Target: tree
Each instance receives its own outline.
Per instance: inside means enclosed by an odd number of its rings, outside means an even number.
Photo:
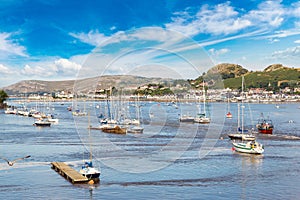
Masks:
[[[0,108],[3,108],[4,106],[3,102],[8,98],[8,95],[7,94],[4,90],[0,90]]]

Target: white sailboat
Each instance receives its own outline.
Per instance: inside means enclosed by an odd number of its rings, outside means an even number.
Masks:
[[[131,127],[127,129],[127,133],[143,133],[144,128],[141,126],[139,125],[141,124],[140,121],[140,110],[139,97],[139,93],[137,96],[136,108],[136,112],[137,118],[135,121],[136,121],[135,126]]]
[[[203,83],[203,88],[202,92],[203,96],[203,112],[202,114],[200,110],[199,112],[195,118],[194,117],[194,122],[204,124],[206,124],[210,123],[211,119],[207,116],[206,109],[206,102],[205,87],[204,80]]]
[[[240,106],[240,104],[238,104],[238,125],[236,133],[232,133],[228,134],[228,137],[233,140],[240,140],[249,141],[253,141],[257,138],[253,135],[248,133],[249,132],[248,130],[244,128],[243,123],[244,123],[243,119],[244,111],[244,105]],[[242,125],[241,127],[240,118],[240,109],[242,109]]]
[[[243,153],[256,154],[262,154],[264,151],[264,149],[263,145],[257,142],[255,136],[254,136],[251,134],[244,134],[245,131],[244,126],[244,104],[243,106],[244,98],[244,89],[243,91],[244,85],[244,76],[242,76],[242,107],[241,105],[242,111],[242,118],[241,127],[238,127],[238,132],[240,131],[242,132],[232,135],[238,137],[239,136],[241,140],[235,141],[236,138],[234,137],[232,138],[229,133],[228,137],[229,136],[232,140],[233,138],[232,145],[233,145],[232,149],[237,152]],[[239,125],[239,120],[238,123]]]
[[[237,143],[233,142],[233,147],[231,148],[237,152],[243,153],[256,154],[262,154],[264,152],[264,148],[263,145],[254,140],[255,141],[241,142]]]
[[[185,115],[180,115],[179,121],[182,122],[194,122],[194,119],[196,119],[192,116],[188,114],[183,114]]]
[[[90,156],[89,161],[84,162],[84,166],[83,164],[82,167],[79,172],[84,176],[90,180],[92,180],[99,181],[100,171],[93,166],[92,159],[92,148],[90,132],[90,115],[88,115],[88,119],[89,129],[88,127],[89,140]]]

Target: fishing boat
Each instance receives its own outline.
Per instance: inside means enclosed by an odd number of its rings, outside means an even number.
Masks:
[[[243,106],[244,100],[244,76],[242,76],[242,107],[241,105],[242,111],[242,115],[241,120],[242,118],[241,125],[241,129],[239,126],[238,131],[241,131],[240,135],[241,135],[242,140],[240,141],[241,140],[235,141],[237,140],[232,140],[232,149],[237,152],[243,153],[256,154],[261,154],[264,152],[264,148],[263,145],[257,142],[254,136],[253,135],[253,139],[251,139],[251,141],[244,140],[247,138],[243,138],[244,134],[244,104]],[[251,135],[248,136],[251,137]]]
[[[206,102],[205,87],[204,80],[203,83],[203,87],[202,91],[203,97],[203,111],[202,113],[199,109],[199,112],[194,119],[194,122],[203,124],[207,124],[210,123],[211,119],[207,116],[206,109]]]
[[[92,152],[91,137],[90,128],[88,128],[89,138],[89,144],[90,149],[89,156],[89,161],[85,161],[80,170],[79,173],[90,180],[99,181],[100,171],[93,166],[92,159]],[[89,126],[87,127],[90,127],[90,116],[88,116],[88,120]]]
[[[266,134],[271,134],[273,133],[273,129],[274,127],[272,122],[273,121],[268,118],[264,118],[263,113],[261,113],[261,117],[258,120],[258,124],[257,122],[256,128],[257,128],[259,133]]]

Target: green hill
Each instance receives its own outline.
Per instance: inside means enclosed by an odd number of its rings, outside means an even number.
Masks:
[[[245,83],[247,88],[263,88],[276,91],[280,88],[290,87],[292,88],[300,86],[300,70],[284,66],[281,64],[277,64],[271,65],[266,68],[262,71],[249,72],[248,70],[239,65],[235,64],[224,63],[215,66],[209,70],[201,76],[194,80],[189,81],[192,86],[196,87],[204,80],[209,83],[209,87],[214,88],[224,88],[239,89],[241,86],[241,76],[243,75],[245,78]]]
[[[246,74],[245,75],[245,83],[247,88],[265,88],[265,89],[277,91],[279,88],[292,87],[292,88],[297,86],[300,80],[300,70],[296,69],[285,67],[279,64],[275,64],[277,65],[272,65],[268,66],[265,70],[261,71],[250,72]],[[227,88],[227,87],[232,88],[240,88],[241,82],[241,77],[236,77],[238,78],[232,78],[226,79],[222,82],[224,82],[224,87]]]

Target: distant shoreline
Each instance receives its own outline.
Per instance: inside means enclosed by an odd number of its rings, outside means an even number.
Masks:
[[[79,101],[82,102],[86,101],[89,102],[100,101],[98,102],[104,101],[108,101],[112,99],[106,98],[92,98],[94,99],[89,98],[63,99],[40,99],[34,100],[36,99],[15,98],[10,98],[6,101],[9,102],[20,102],[24,103],[29,102],[27,103],[36,102],[75,102]],[[189,103],[196,103],[203,102],[202,100],[196,99],[186,99],[166,98],[159,98],[155,97],[153,98],[149,97],[151,98],[140,98],[139,101],[143,102],[148,101],[159,102],[180,103],[188,102]],[[300,99],[292,99],[282,100],[284,99],[276,100],[271,99],[265,100],[258,100],[248,99],[243,102],[245,103],[270,104],[274,104],[295,103],[300,103]],[[227,100],[207,99],[206,102],[211,103],[228,103],[228,101]],[[122,98],[122,101],[128,101],[133,102],[137,100],[133,98],[132,98]],[[241,101],[233,100],[231,100],[230,103],[241,103]],[[121,99],[118,97],[116,97],[111,100],[115,101],[119,101]]]

